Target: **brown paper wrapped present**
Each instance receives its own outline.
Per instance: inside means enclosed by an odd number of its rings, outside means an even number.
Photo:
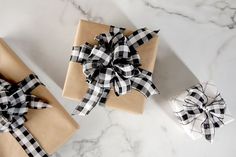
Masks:
[[[31,92],[36,96],[46,101],[52,106],[52,108],[40,110],[30,110],[26,116],[28,120],[24,125],[30,132],[48,154],[52,154],[70,138],[75,132],[79,126],[70,116],[54,97],[44,86],[40,85],[35,89]],[[14,54],[14,53],[1,38],[0,40],[0,69],[1,77],[11,83],[17,83],[33,72]],[[9,133],[0,133],[0,157],[28,157],[28,156],[13,136]]]
[[[63,96],[67,98],[79,101],[84,97],[87,91],[88,87],[85,76],[82,70],[82,66],[80,63],[72,62],[70,60],[63,91]],[[115,95],[113,91],[109,92],[108,98],[105,105],[106,106],[123,110],[128,111],[134,113],[142,113],[144,109],[144,106],[146,99],[144,95],[137,91],[132,89],[131,91],[126,94],[119,97]],[[102,33],[108,33],[110,26],[87,21],[81,20],[78,26],[74,42],[74,46],[79,46],[87,42],[93,45],[97,44],[97,41],[94,40],[95,36]],[[153,72],[154,67],[156,59],[157,53],[158,38],[154,37],[153,39],[142,45],[137,48],[138,53],[141,59],[141,68],[142,68],[148,71]],[[133,32],[130,30],[125,30],[124,35],[129,35]]]

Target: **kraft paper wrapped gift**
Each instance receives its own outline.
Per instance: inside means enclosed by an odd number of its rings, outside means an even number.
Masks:
[[[88,84],[86,83],[86,79],[83,73],[82,64],[70,61],[67,73],[63,91],[63,95],[64,97],[78,101],[81,101],[85,95],[88,89]],[[144,109],[144,105],[146,100],[145,96],[139,92],[133,89],[125,95],[116,96],[112,88],[106,101],[105,106],[123,110],[134,113],[142,113]],[[87,43],[94,45],[98,43],[94,39],[98,34],[110,32],[109,31],[110,26],[87,21],[81,20],[77,28],[73,46],[78,46]],[[154,37],[153,39],[142,45],[137,48],[137,51],[140,56],[141,60],[141,68],[142,68],[148,71],[153,72],[154,67],[157,55],[158,37]],[[125,29],[124,35],[130,35],[133,31]],[[69,52],[68,55],[69,57]]]
[[[70,116],[54,97],[47,89],[45,86],[41,85],[32,91],[32,94],[40,98],[45,101],[52,106],[52,108],[40,110],[30,110],[26,116],[27,121],[24,125],[30,132],[39,143],[42,147],[49,155],[54,153],[61,146],[66,143],[69,139],[76,131],[79,127],[78,125]],[[14,54],[14,53],[1,38],[0,40],[0,71],[1,77],[11,83],[17,83],[33,72]],[[0,157],[28,157],[28,156],[13,136],[9,133],[0,133]]]

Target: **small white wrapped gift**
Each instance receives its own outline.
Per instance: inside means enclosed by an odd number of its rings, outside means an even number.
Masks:
[[[200,83],[187,89],[187,90],[176,96],[172,101],[171,105],[177,118],[184,129],[189,136],[193,139],[198,139],[204,136],[211,143],[215,134],[215,130],[233,121],[234,119],[230,114],[224,100],[221,96],[218,90],[214,84],[209,82],[203,82],[205,83]]]

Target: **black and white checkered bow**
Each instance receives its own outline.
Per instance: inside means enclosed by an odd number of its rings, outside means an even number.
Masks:
[[[31,74],[23,80],[17,84],[11,84],[4,80],[0,78],[0,132],[7,132],[11,133],[28,155],[30,157],[48,157],[47,153],[43,150],[39,144],[25,126],[23,125],[26,120],[25,113],[26,115],[29,109],[44,109],[52,106],[45,103],[35,96],[30,93],[33,89],[42,84],[38,78],[35,74]]]
[[[205,118],[201,125],[202,131],[205,136],[205,139],[209,141],[209,142],[213,142],[213,138],[215,133],[215,128],[218,128],[224,125],[223,121],[226,108],[226,105],[223,99],[219,93],[214,97],[212,101],[209,102],[207,95],[204,92],[203,86],[200,84],[198,84],[188,89],[187,90],[188,93],[185,99],[185,103],[183,106],[183,110],[179,111],[181,112],[176,112],[176,115],[184,126],[195,121],[200,115],[204,114]]]
[[[114,91],[117,96],[125,94],[133,88],[139,91],[147,97],[157,93],[157,90],[155,86],[152,82],[152,73],[143,69],[139,68],[140,64],[140,56],[137,54],[136,49],[138,46],[142,45],[150,40],[155,36],[157,36],[158,31],[151,31],[145,28],[139,29],[135,31],[127,37],[123,34],[125,28],[118,28],[111,25],[109,33],[104,33],[95,37],[99,44],[94,46],[87,43],[81,46],[74,46],[72,50],[72,54],[70,60],[74,62],[80,62],[83,66],[83,71],[89,84],[89,88],[86,95],[82,101],[77,107],[73,114],[85,115],[89,113],[97,104],[104,105],[106,101],[109,92],[112,87],[114,87]]]

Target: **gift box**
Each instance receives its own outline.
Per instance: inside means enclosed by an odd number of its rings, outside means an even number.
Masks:
[[[217,129],[233,121],[234,119],[230,113],[226,103],[222,97],[215,84],[211,82],[203,82],[197,84],[178,94],[172,101],[171,105],[175,114],[177,118],[177,122],[181,125],[186,133],[194,140],[198,139],[205,136],[206,140],[213,143],[213,139],[216,134]]]
[[[47,154],[52,154],[59,149],[59,147],[66,143],[69,139],[75,133],[79,126],[70,116],[61,105],[48,90],[45,86],[40,85],[32,91],[32,94],[45,101],[52,106],[51,108],[39,110],[34,109],[30,109],[26,116],[27,120],[24,125],[38,142],[42,148],[46,151]],[[1,38],[0,40],[0,68],[1,78],[13,84],[18,82],[22,80],[30,74],[32,74],[32,72],[14,53]],[[0,133],[0,156],[3,157],[29,157],[24,150],[13,136],[8,132]]]
[[[86,82],[86,78],[83,72],[83,68],[81,64],[76,62],[70,61],[69,64],[67,73],[63,90],[63,95],[64,97],[78,101],[81,101],[86,94],[88,87],[88,83]],[[133,89],[129,92],[124,95],[117,96],[111,88],[106,102],[104,106],[119,109],[130,112],[139,114],[143,112],[146,99],[146,97],[138,91]],[[101,33],[105,33],[109,32],[110,26],[106,25],[83,20],[82,19],[79,23],[76,33],[73,46],[79,46],[83,44],[88,43],[95,46],[98,42],[94,38]],[[140,57],[141,61],[141,68],[142,68],[150,72],[153,72],[154,67],[157,55],[158,39],[157,35],[151,39],[151,40],[140,46],[136,50]],[[130,35],[133,31],[125,29],[124,34],[126,36]]]

